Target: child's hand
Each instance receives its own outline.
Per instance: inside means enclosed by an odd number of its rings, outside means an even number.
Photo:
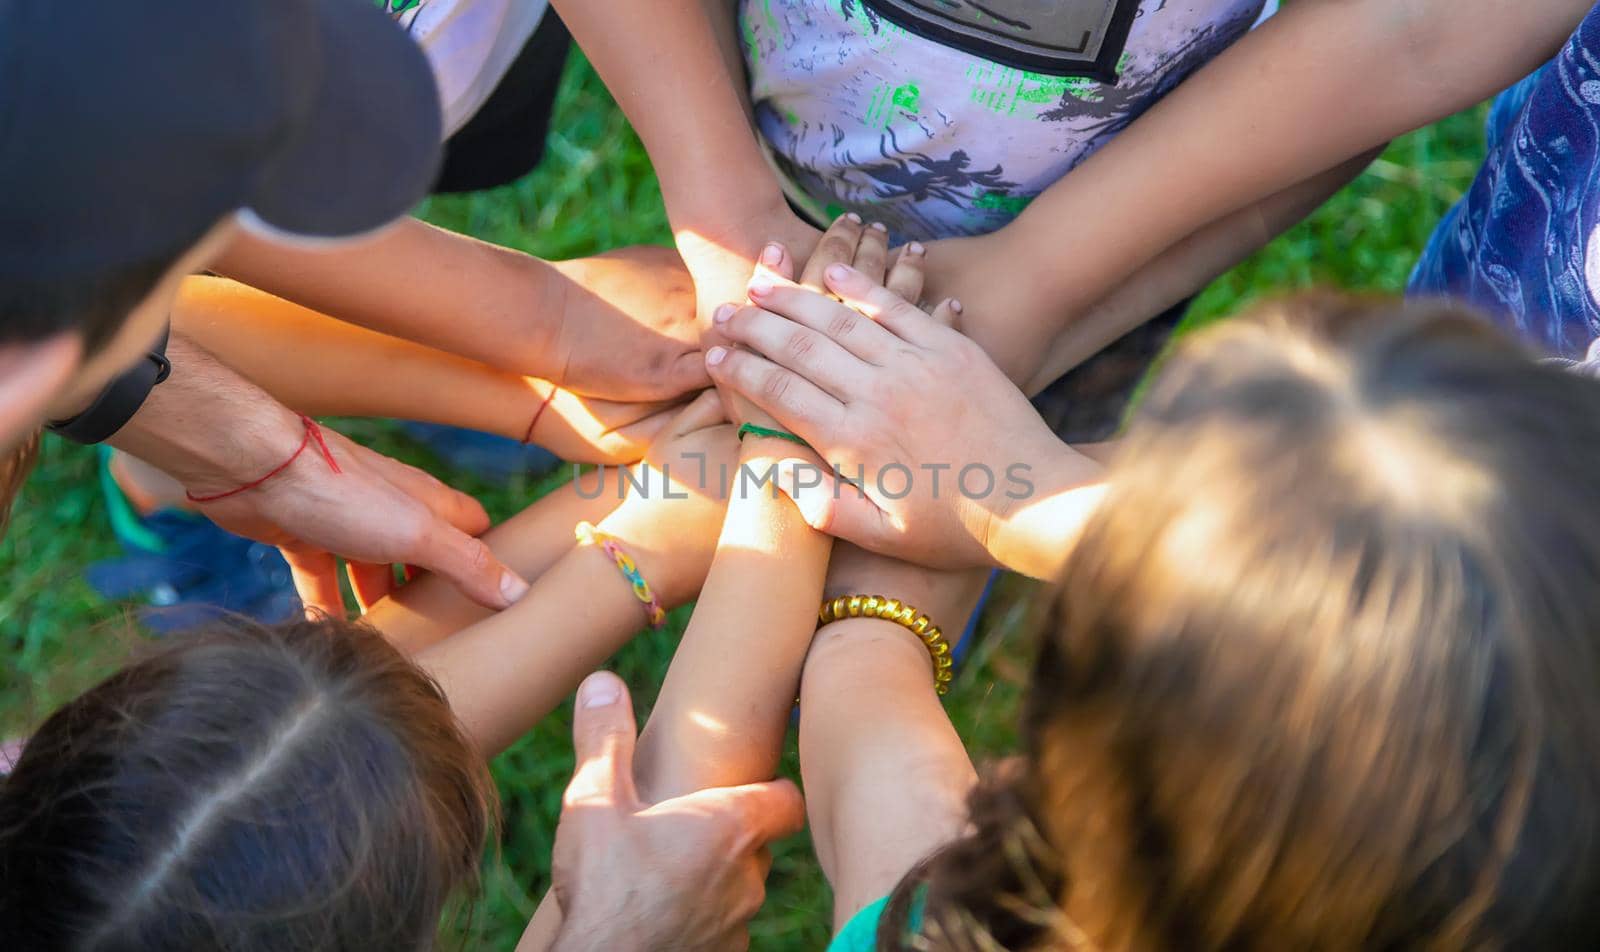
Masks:
[[[660,401],[638,403],[620,402],[580,396],[543,380],[526,378],[537,402],[530,402],[529,421],[533,426],[526,439],[571,462],[624,465],[640,460],[682,409],[684,405]]]
[[[888,256],[886,231],[880,226],[865,228],[859,215],[840,215],[812,248],[794,248],[777,241],[769,242],[763,249],[754,271],[740,288],[737,295],[716,309],[704,338],[708,363],[722,358],[709,353],[714,346],[731,347],[735,343],[721,333],[722,324],[742,305],[748,303],[751,294],[780,283],[799,286],[824,294],[823,275],[828,266],[835,263],[854,264],[881,279]],[[735,423],[750,423],[771,428],[781,428],[777,422],[755,403],[734,391],[724,391],[724,398]]]
[[[950,326],[960,308],[948,300],[929,316],[857,270],[834,265],[827,268],[827,286],[843,303],[782,282],[750,291],[759,306],[739,309],[723,323],[722,334],[749,348],[708,353],[708,364],[717,382],[761,404],[859,486],[843,487],[828,470],[798,466],[785,487],[812,526],[873,550],[924,564],[953,568],[1002,563],[1022,568],[1019,554],[1005,542],[1007,522],[1024,501],[1082,484],[1099,469],[1059,442],[1025,398],[975,343]],[[895,270],[920,267],[920,255],[902,255]],[[911,279],[890,278],[897,286],[911,287]]]
[[[560,278],[552,283],[561,322],[552,342],[552,363],[564,369],[557,382],[572,392],[623,401],[671,400],[709,385],[702,364],[694,307],[693,286],[682,260],[669,249],[639,245],[590,257],[549,263]]]
[[[729,490],[738,480],[738,443],[735,427],[725,422],[724,410],[716,391],[705,391],[677,416],[649,449],[644,461],[630,468],[626,477],[621,471],[602,471],[604,493],[627,493],[620,506],[598,528],[622,539],[665,605],[678,605],[693,598],[706,578],[720,533]],[[580,476],[580,493],[593,496],[595,475]]]

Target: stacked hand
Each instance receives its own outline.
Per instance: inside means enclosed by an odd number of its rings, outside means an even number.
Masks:
[[[202,505],[202,512],[227,530],[279,547],[293,572],[296,587],[307,607],[341,617],[345,612],[339,585],[339,556],[346,557],[353,590],[363,608],[394,591],[394,564],[414,565],[440,573],[476,602],[497,609],[511,605],[527,591],[527,583],[500,562],[477,536],[489,528],[489,518],[479,503],[420,470],[363,447],[324,427],[320,433],[340,471],[336,473],[318,453],[304,452],[284,471],[253,489]],[[210,492],[222,486],[191,482],[188,489]]]
[[[771,861],[767,844],[800,831],[805,811],[798,790],[788,780],[705,790],[652,805],[642,803],[634,786],[633,752],[637,732],[625,686],[612,674],[591,675],[580,688],[574,712],[574,744],[579,765],[565,795],[551,863],[554,891],[564,914],[564,924],[553,948],[562,952],[634,949],[741,950],[748,946],[747,924],[763,902],[765,880]]]
[[[665,605],[677,605],[692,599],[703,583],[713,557],[726,510],[728,495],[737,478],[738,443],[733,425],[728,424],[717,392],[706,390],[670,422],[626,479],[617,470],[579,477],[579,491],[585,495],[626,493],[626,498],[598,527],[626,541],[629,550],[641,563],[652,566],[650,577]]]
[[[686,230],[677,234],[677,247],[693,279],[695,294],[695,311],[699,329],[704,335],[713,327],[713,314],[730,302],[745,303],[748,284],[759,267],[774,269],[790,278],[795,277],[794,260],[809,260],[821,237],[816,229],[802,222],[785,208],[713,233],[704,234]],[[763,422],[765,415],[757,415],[754,405],[729,391],[723,391],[731,417],[735,423]],[[760,261],[763,250],[774,246],[787,249],[784,260]],[[819,276],[808,274],[806,278],[818,286]]]
[[[694,286],[681,259],[672,250],[647,245],[618,249],[591,257],[548,263],[560,279],[552,282],[551,312],[562,316],[553,339],[540,346],[538,371],[549,370],[550,379],[576,394],[601,397],[616,401],[656,401],[676,399],[710,385],[703,368],[695,308]]]
[[[836,301],[787,281],[758,278],[748,291],[754,305],[725,312],[717,333],[738,347],[713,347],[707,351],[707,366],[718,385],[741,395],[801,437],[858,486],[842,484],[837,475],[801,466],[790,470],[780,483],[794,498],[811,525],[871,550],[933,567],[954,568],[996,564],[1008,558],[1000,536],[1013,512],[1027,505],[1042,486],[1055,486],[1096,468],[1058,441],[1018,389],[976,344],[951,327],[963,306],[948,299],[930,315],[910,303],[921,289],[922,255],[907,247],[888,274],[867,228],[853,267],[833,262],[822,268],[822,282]],[[847,240],[853,225],[843,219],[833,227]]]

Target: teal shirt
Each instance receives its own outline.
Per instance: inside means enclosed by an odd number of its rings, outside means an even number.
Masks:
[[[836,935],[828,947],[827,952],[872,952],[876,947],[876,938],[881,917],[888,902],[887,896],[868,905],[855,914]]]
[[[836,935],[828,947],[827,952],[873,952],[877,947],[876,941],[880,922],[890,898],[887,896],[868,905],[855,914]],[[921,928],[924,915],[925,889],[919,888],[911,907],[907,929],[907,933],[913,933]]]

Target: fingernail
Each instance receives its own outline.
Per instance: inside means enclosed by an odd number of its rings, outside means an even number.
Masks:
[[[727,355],[727,350],[720,346],[714,346],[706,352],[705,360],[708,366],[715,366],[723,362]]]
[[[907,245],[906,249],[909,254],[916,255],[920,255],[925,254],[925,246],[918,242],[913,241]]]
[[[883,223],[874,221],[868,226],[873,230],[882,233],[887,233],[887,228]]]
[[[717,308],[714,312],[713,319],[715,323],[726,323],[737,309],[736,306],[730,303],[725,303]]]
[[[825,272],[825,276],[829,279],[837,282],[846,280],[852,275],[852,270],[847,266],[840,264],[833,264],[828,267]]]
[[[849,212],[846,216],[847,219],[856,224],[861,224],[863,220],[859,214],[854,212]]]
[[[529,583],[514,573],[508,570],[503,572],[500,582],[500,591],[508,604],[515,604],[526,595],[530,588]]]
[[[776,267],[782,263],[784,253],[782,247],[776,243],[768,243],[762,251],[760,258],[761,263],[770,267]]]
[[[751,295],[757,297],[766,295],[772,292],[774,288],[773,282],[767,277],[758,275],[752,279],[748,286],[748,290]]]
[[[580,687],[578,694],[579,703],[583,708],[590,709],[610,706],[618,702],[621,696],[619,683],[614,677],[603,674],[593,674],[586,679]]]
[[[952,298],[949,305],[952,312],[959,314],[963,313],[964,307],[960,300]]]

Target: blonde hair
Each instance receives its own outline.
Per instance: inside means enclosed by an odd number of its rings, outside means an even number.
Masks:
[[[1195,336],[1164,367],[1120,453],[1106,500],[1068,562],[1043,636],[1023,719],[1025,761],[975,795],[972,832],[902,884],[879,938],[884,949],[1201,949],[1542,947],[1600,942],[1600,663],[1600,384],[1540,366],[1473,316],[1446,304],[1319,295],[1282,302]],[[927,920],[914,940],[903,936],[913,890],[926,886]]]

